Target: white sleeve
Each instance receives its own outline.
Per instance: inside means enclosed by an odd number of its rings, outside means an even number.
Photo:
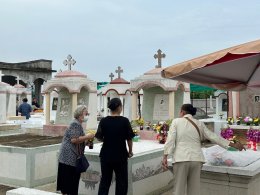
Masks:
[[[202,128],[204,137],[214,143],[215,143],[224,148],[228,148],[230,143],[231,142],[219,136],[213,132],[208,129],[205,125],[204,123],[200,124],[202,125]]]
[[[164,155],[169,155],[173,154],[173,149],[175,148],[176,134],[176,122],[177,121],[173,120],[169,130],[166,142],[164,148]]]

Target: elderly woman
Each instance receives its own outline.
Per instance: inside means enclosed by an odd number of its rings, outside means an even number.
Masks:
[[[94,134],[87,134],[86,136],[83,130],[82,123],[87,121],[87,118],[89,114],[86,106],[79,106],[74,113],[74,119],[69,126],[64,135],[60,150],[59,157],[58,161],[59,161],[58,169],[57,186],[57,191],[61,191],[62,194],[77,195],[78,193],[78,187],[79,183],[80,175],[76,170],[76,160],[79,152],[84,152],[85,142],[89,140],[94,138]],[[77,150],[77,146],[78,147],[80,151]]]

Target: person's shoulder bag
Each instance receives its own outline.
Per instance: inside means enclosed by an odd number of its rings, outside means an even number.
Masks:
[[[200,139],[200,141],[202,141],[200,131],[198,127],[192,120],[187,117],[183,117],[186,119],[195,127],[199,135]]]
[[[211,143],[210,142],[210,141],[206,139],[204,140],[202,139],[199,128],[192,120],[187,117],[183,117],[186,119],[195,127],[199,135],[201,144],[203,145]]]
[[[80,144],[77,144],[76,148],[77,150],[77,156],[76,165],[76,169],[78,173],[86,172],[87,168],[88,170],[89,164],[89,163],[84,154],[84,152],[82,153],[80,149]]]

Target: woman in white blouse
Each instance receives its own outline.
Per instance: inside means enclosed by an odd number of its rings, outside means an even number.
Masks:
[[[196,113],[196,109],[190,104],[185,104],[181,106],[180,117],[173,120],[168,134],[167,140],[164,147],[163,166],[165,169],[168,168],[167,159],[167,155],[173,155],[173,169],[174,185],[173,189],[174,195],[184,195],[187,189],[187,195],[200,195],[200,174],[202,165],[205,161],[201,147],[201,141],[207,139],[227,149],[230,146],[241,150],[245,149],[243,145],[238,142],[234,143],[222,138],[211,131],[200,121],[193,118]]]

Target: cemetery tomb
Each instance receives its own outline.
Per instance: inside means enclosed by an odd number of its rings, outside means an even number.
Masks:
[[[158,65],[153,69],[147,72],[131,81],[131,85],[132,99],[131,101],[132,105],[132,115],[131,119],[134,120],[141,117],[148,122],[153,122],[164,121],[170,119],[177,118],[180,110],[181,105],[185,103],[190,103],[190,91],[188,83],[180,82],[174,80],[166,79],[161,76],[161,72],[163,69],[161,65],[161,61],[165,56],[160,49],[154,57],[158,60]],[[139,94],[140,90],[143,90],[143,94],[142,107],[140,105],[140,101]]]
[[[20,135],[0,136],[0,165],[1,169],[0,174],[0,183],[5,185],[12,186],[34,187],[50,183],[56,181],[57,167],[57,154],[63,137],[56,137],[44,136],[25,134],[18,134]]]
[[[111,79],[110,83],[104,86],[98,90],[98,98],[97,96],[98,102],[98,114],[100,117],[104,117],[108,115],[109,115],[109,110],[107,107],[108,102],[112,99],[115,98],[120,98],[123,108],[121,115],[126,117],[129,118],[131,117],[131,108],[130,110],[131,104],[131,93],[129,89],[130,89],[130,82],[127,81],[121,77],[121,73],[123,73],[123,70],[119,65],[116,71],[115,71],[118,75],[116,79],[113,79],[114,75],[112,72],[109,76]]]
[[[73,119],[73,114],[76,109],[78,105],[83,105],[87,106],[90,115],[86,125],[88,129],[96,129],[97,125],[97,115],[96,117],[97,109],[97,91],[96,82],[87,78],[87,75],[84,74],[77,71],[71,70],[71,66],[77,62],[72,58],[70,54],[64,62],[64,65],[68,66],[68,70],[62,71],[56,74],[54,78],[44,83],[43,88],[43,94],[45,94],[45,115],[46,123],[43,127],[43,131],[44,135],[63,136],[66,129],[69,124]],[[51,92],[56,91],[58,95],[55,100],[51,96]],[[57,114],[54,121],[50,121],[53,113]],[[56,110],[54,113],[52,110]]]
[[[145,140],[141,140],[138,142],[133,142],[133,150],[134,156],[128,160],[128,194],[131,195],[158,194],[169,188],[170,183],[172,179],[172,173],[168,170],[164,171],[161,165],[162,158],[163,152],[163,144],[159,144],[158,141]],[[81,175],[79,190],[79,195],[90,194],[97,194],[101,176],[100,163],[99,153],[101,148],[102,143],[94,144],[94,149],[90,150],[87,147],[85,150],[85,154],[90,164],[90,166],[86,172]],[[115,193],[115,181],[113,177],[109,193],[111,195]]]

